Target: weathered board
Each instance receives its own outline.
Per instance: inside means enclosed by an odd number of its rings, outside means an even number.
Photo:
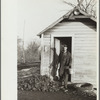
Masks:
[[[45,75],[43,74],[49,75],[49,68],[50,56],[49,58],[50,54],[50,38],[47,38],[43,36],[42,39],[43,37],[43,41],[41,41],[42,45],[42,49],[41,53],[42,52],[41,59],[42,63],[41,61],[41,75]],[[42,42],[43,42],[43,43],[42,44]]]

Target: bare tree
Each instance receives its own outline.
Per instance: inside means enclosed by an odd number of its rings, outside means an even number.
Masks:
[[[23,61],[23,45],[22,47],[23,43],[23,40],[21,38],[17,37],[17,61],[18,63],[22,63]]]
[[[26,50],[25,51],[25,58],[26,62],[30,62],[39,61],[40,60],[39,57],[40,56],[38,48],[39,48],[39,44],[38,44],[34,41],[32,42],[30,42]]]
[[[75,5],[66,1],[64,1],[64,2],[73,7],[76,9],[76,8],[80,9],[89,15],[95,18],[97,18],[97,12],[96,11],[97,7],[96,9],[97,5],[97,1],[95,0],[77,0],[77,5]]]

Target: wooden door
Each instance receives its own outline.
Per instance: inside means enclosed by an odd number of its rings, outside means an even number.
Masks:
[[[55,39],[55,50],[54,55],[55,53],[55,59],[57,55],[58,57],[60,53],[60,40],[56,38]],[[56,66],[58,66],[58,68],[56,70],[56,76],[60,77],[59,76],[59,74],[58,70],[60,66],[60,64]]]
[[[58,56],[60,53],[60,40],[56,38],[55,39],[55,51]]]

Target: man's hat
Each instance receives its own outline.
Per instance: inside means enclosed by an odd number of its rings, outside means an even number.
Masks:
[[[65,43],[64,46],[64,47],[68,47]]]

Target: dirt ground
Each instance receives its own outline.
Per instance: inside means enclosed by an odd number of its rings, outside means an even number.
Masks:
[[[87,96],[77,95],[77,92],[76,94],[71,91],[72,92],[68,91],[67,93],[63,93],[62,91],[56,92],[47,92],[33,91],[18,91],[18,100],[96,100],[96,98]]]
[[[23,90],[18,90],[18,99],[16,100],[96,100],[96,96],[94,96],[87,94],[89,95],[85,94],[83,95],[82,93],[81,95],[79,91],[79,93],[75,91],[68,91],[67,93],[61,92],[63,91],[51,92],[47,92],[37,91],[33,91],[29,90],[31,91],[28,90],[24,91],[26,90],[21,91]],[[18,78],[21,78],[21,76],[23,80],[23,77],[36,74],[39,74],[39,66],[38,68],[36,67],[29,67],[27,68],[26,66],[26,69],[21,68],[21,70],[18,70]]]

